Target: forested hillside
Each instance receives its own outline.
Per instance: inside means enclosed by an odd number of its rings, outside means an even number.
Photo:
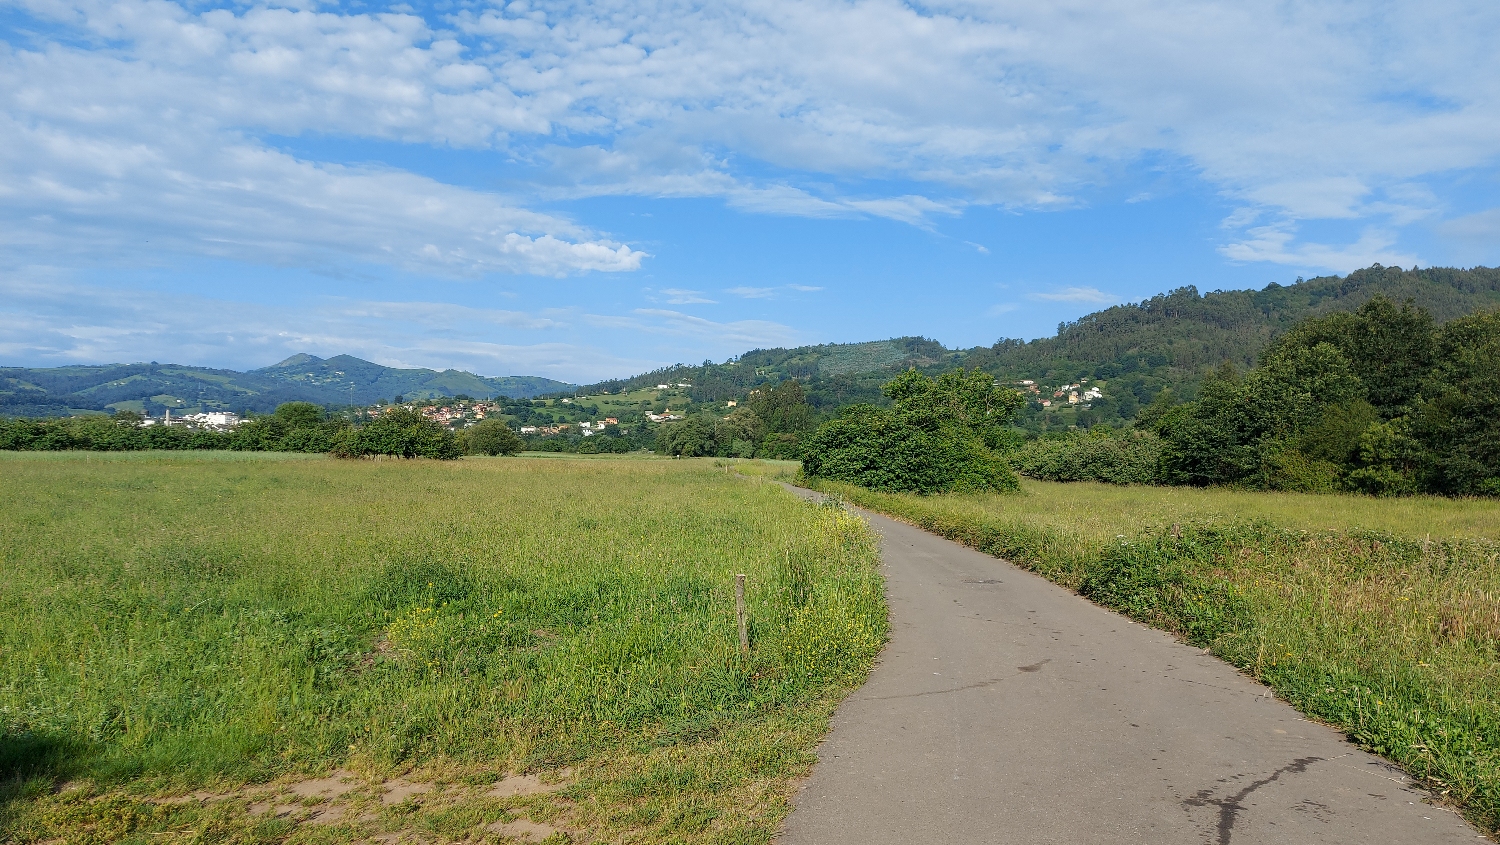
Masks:
[[[909,337],[861,343],[753,350],[727,362],[679,365],[578,389],[582,394],[613,393],[684,382],[695,402],[712,403],[745,398],[756,387],[797,378],[809,403],[822,415],[855,403],[887,404],[878,387],[895,373],[913,367],[932,375],[960,366],[979,367],[1006,383],[1035,382],[1016,424],[1034,431],[1128,421],[1167,387],[1179,399],[1193,399],[1206,372],[1227,361],[1247,370],[1274,337],[1304,318],[1357,309],[1378,294],[1398,303],[1411,300],[1442,322],[1500,303],[1500,270],[1490,268],[1405,270],[1375,266],[1340,277],[1323,277],[1251,291],[1200,291],[1191,285],[1136,303],[1116,306],[1059,326],[1057,335],[1028,342],[1003,339],[989,347],[950,349],[932,339]],[[396,397],[429,398],[458,395],[527,397],[575,391],[573,385],[533,376],[487,378],[456,370],[394,369],[345,355],[327,359],[299,354],[272,366],[244,373],[178,365],[137,364],[37,369],[0,368],[0,416],[43,416],[121,409],[158,414],[166,408],[269,411],[284,401],[309,401],[324,405],[363,404]],[[1080,393],[1078,402],[1067,401],[1070,391]],[[1090,387],[1099,395],[1083,398]]]
[[[966,365],[981,367],[1005,381],[1031,379],[1048,386],[1067,384],[1085,378],[1105,382],[1103,401],[1096,402],[1084,421],[1131,419],[1140,405],[1148,404],[1162,388],[1170,388],[1181,398],[1192,398],[1206,371],[1228,361],[1243,369],[1251,367],[1272,339],[1304,318],[1355,310],[1379,294],[1399,303],[1410,299],[1441,323],[1483,308],[1500,306],[1500,270],[1488,268],[1406,270],[1376,266],[1341,277],[1321,277],[1284,286],[1275,283],[1259,291],[1216,291],[1202,295],[1191,285],[1138,303],[1113,307],[1059,326],[1057,336],[1026,342],[1003,340],[988,349],[967,350]],[[1030,418],[1035,422],[1040,409],[1034,406]]]
[[[272,366],[248,372],[168,364],[147,363],[47,368],[0,368],[0,416],[39,417],[119,410],[158,415],[168,408],[175,412],[218,409],[267,413],[286,401],[305,401],[327,406],[369,403],[402,395],[413,399],[456,395],[525,397],[572,388],[565,383],[534,376],[486,378],[455,370],[403,369],[389,368],[347,355],[323,360],[309,355],[296,355]]]
[[[1167,387],[1180,399],[1193,398],[1206,372],[1228,361],[1247,370],[1275,337],[1304,318],[1355,310],[1379,294],[1399,303],[1410,299],[1441,323],[1483,308],[1500,306],[1500,270],[1490,268],[1405,270],[1375,266],[1340,277],[1322,277],[1254,290],[1200,292],[1191,285],[1140,302],[1112,307],[1060,325],[1055,336],[1028,342],[1004,339],[989,347],[950,350],[937,341],[914,337],[864,343],[753,350],[722,364],[680,365],[629,378],[583,387],[585,393],[649,387],[659,383],[688,383],[695,401],[712,402],[744,397],[755,386],[795,378],[803,383],[809,403],[824,413],[855,403],[885,404],[878,387],[894,373],[913,367],[932,375],[958,366],[979,367],[1003,382],[1034,381],[1036,389],[1016,423],[1035,431],[1127,421]],[[1098,386],[1101,398],[1069,403],[1066,388]]]
[[[804,384],[808,403],[821,410],[829,410],[856,402],[881,402],[880,385],[889,378],[889,374],[910,367],[948,369],[964,361],[965,351],[947,349],[937,341],[915,337],[851,344],[827,344],[789,349],[755,349],[719,365],[707,360],[701,365],[676,365],[625,379],[611,380],[581,388],[580,393],[619,392],[652,387],[662,383],[691,385],[690,394],[695,402],[714,402],[743,397],[756,386],[795,379]]]

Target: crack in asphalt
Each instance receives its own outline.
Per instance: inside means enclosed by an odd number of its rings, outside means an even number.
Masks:
[[[1238,815],[1245,808],[1240,802],[1253,792],[1277,780],[1284,774],[1299,774],[1306,771],[1310,764],[1325,759],[1318,757],[1304,757],[1282,767],[1263,779],[1255,781],[1239,792],[1227,798],[1211,798],[1212,789],[1201,790],[1192,798],[1184,799],[1182,803],[1187,806],[1199,807],[1212,805],[1219,807],[1219,817],[1217,825],[1218,845],[1229,845]]]
[[[1013,675],[1001,678],[995,678],[962,686],[939,690],[935,690],[887,696],[871,696],[861,699],[872,701],[903,699],[945,694],[987,687],[1018,676]],[[1031,665],[1017,667],[1019,673],[1035,673],[1052,660],[1048,658]]]

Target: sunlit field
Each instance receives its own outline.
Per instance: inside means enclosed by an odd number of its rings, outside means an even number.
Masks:
[[[873,538],[862,521],[837,507],[815,506],[702,461],[490,458],[456,461],[351,461],[245,453],[11,453],[0,459],[0,840],[84,842],[474,841],[767,842],[786,812],[791,779],[806,772],[834,704],[863,679],[885,636],[886,618]],[[733,583],[735,573],[747,575],[749,655],[739,651]]]

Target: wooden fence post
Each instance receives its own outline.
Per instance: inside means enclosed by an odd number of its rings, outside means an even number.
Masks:
[[[735,579],[735,589],[736,611],[740,652],[744,656],[748,656],[749,649],[745,597],[745,574],[736,574]]]

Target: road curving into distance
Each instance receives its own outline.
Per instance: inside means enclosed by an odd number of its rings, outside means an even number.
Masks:
[[[1308,721],[1265,688],[1204,651],[1100,607],[1036,575],[905,524],[864,512],[880,535],[892,620],[891,639],[868,683],[840,706],[812,774],[798,795],[777,845],[912,845],[916,843],[1034,845],[1132,842],[1193,845],[1478,843],[1487,841],[1452,810],[1432,805],[1399,769],[1354,747],[1333,729]],[[804,498],[819,495],[790,487]]]

